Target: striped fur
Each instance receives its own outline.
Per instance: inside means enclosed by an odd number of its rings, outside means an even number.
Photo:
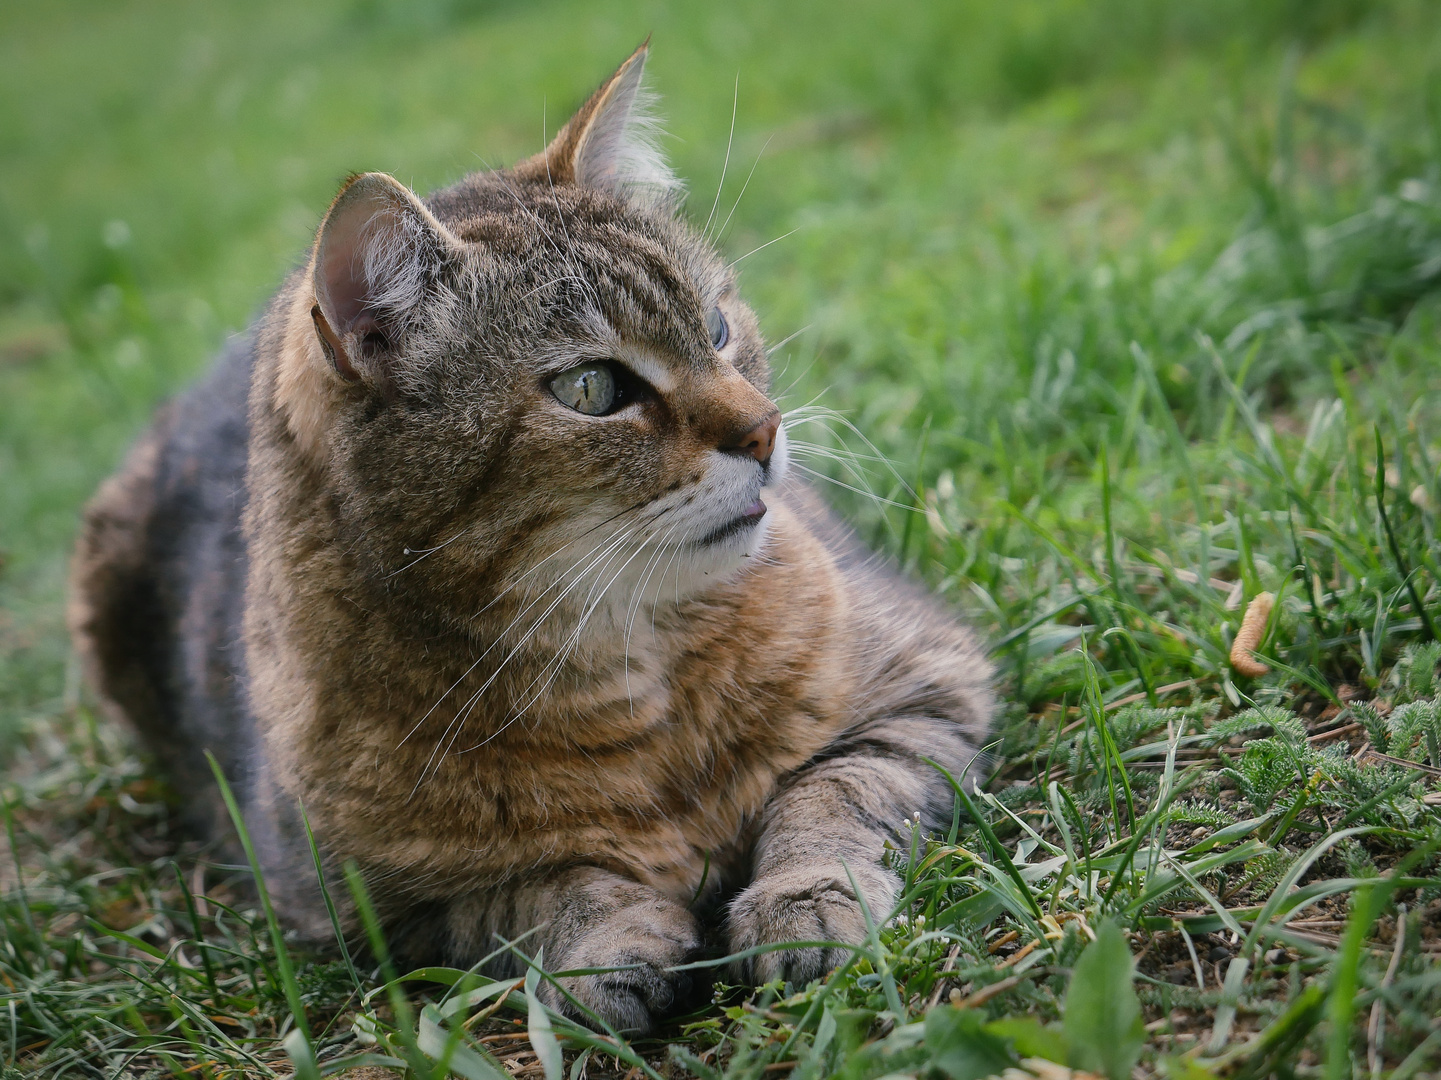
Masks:
[[[209,379],[169,407],[89,508],[75,560],[70,624],[88,674],[107,709],[139,729],[187,795],[193,827],[216,838],[225,833],[201,755],[213,748],[236,784],[279,905],[300,932],[327,933],[296,807],[304,804],[332,872],[348,859],[362,866],[402,959],[467,965],[523,931],[552,968],[636,966],[571,980],[576,997],[617,1026],[643,1031],[692,989],[671,967],[712,946],[736,950],[792,939],[856,941],[865,933],[860,902],[884,914],[898,884],[882,862],[882,843],[913,812],[934,828],[950,822],[951,794],[926,757],[961,775],[970,768],[991,716],[990,669],[970,636],[929,597],[869,556],[786,469],[784,428],[765,462],[743,442],[773,412],[764,345],[729,267],[656,190],[674,190],[649,149],[630,138],[643,49],[586,103],[545,152],[506,171],[475,174],[423,200],[379,173],[350,180],[322,224],[311,257]],[[643,383],[637,401],[604,418],[571,412],[546,387],[554,375],[588,358],[608,361]],[[767,953],[739,966],[744,978],[808,980],[837,962],[841,951],[810,948]],[[718,306],[730,333],[716,349],[706,319]]]

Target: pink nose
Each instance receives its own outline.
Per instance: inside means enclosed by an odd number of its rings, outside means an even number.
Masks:
[[[781,417],[778,410],[768,415],[762,422],[740,436],[733,443],[720,447],[727,452],[748,455],[763,465],[767,463],[772,455]]]

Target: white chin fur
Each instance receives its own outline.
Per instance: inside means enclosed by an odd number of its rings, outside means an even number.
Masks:
[[[764,500],[781,485],[789,466],[788,438],[783,423],[778,429],[771,459],[763,477],[750,463],[719,455],[709,474],[700,485],[705,495],[694,502],[715,508],[701,511],[697,516],[711,521],[693,531],[693,539],[680,559],[668,593],[657,594],[657,603],[696,595],[739,571],[752,559],[762,555],[772,525],[774,512],[771,507],[757,524],[718,540],[703,544],[697,542],[740,513],[757,498]]]
[[[783,425],[778,431],[772,457],[764,476],[751,460],[716,452],[704,478],[696,485],[663,498],[646,509],[645,517],[653,521],[638,535],[613,547],[604,546],[577,565],[588,568],[570,596],[591,609],[585,620],[590,630],[635,622],[638,612],[685,601],[731,578],[763,553],[775,512],[770,507],[758,523],[712,540],[707,539],[743,514],[756,499],[767,501],[785,476],[789,461],[787,436]],[[574,572],[562,571],[598,542],[598,536],[587,532],[553,565],[555,570],[540,577],[549,584],[553,574],[574,581]]]

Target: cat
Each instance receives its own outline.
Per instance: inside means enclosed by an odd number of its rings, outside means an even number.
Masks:
[[[278,910],[301,938],[332,938],[299,808],[313,825],[328,873],[356,861],[400,962],[472,965],[520,933],[549,969],[616,968],[543,988],[550,1005],[643,1033],[697,989],[677,967],[712,948],[754,953],[734,962],[735,978],[805,984],[837,964],[891,906],[900,886],[882,847],[914,813],[924,828],[950,825],[953,791],[927,758],[973,783],[993,708],[990,666],[971,634],[924,592],[865,551],[793,471],[756,316],[739,297],[734,270],[683,217],[678,184],[656,147],[642,82],[643,45],[582,106],[542,152],[507,169],[475,173],[423,199],[384,173],[351,176],[327,210],[305,265],[291,275],[247,335],[229,345],[207,379],[165,407],[87,508],[73,563],[69,620],[75,646],[104,712],[134,727],[182,796],[191,828],[219,842],[229,826],[204,753],[211,750],[233,785]],[[513,972],[520,960],[502,949],[490,968]],[[783,941],[838,943],[761,950]]]

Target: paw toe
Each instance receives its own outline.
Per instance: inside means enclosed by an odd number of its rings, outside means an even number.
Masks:
[[[851,951],[842,946],[862,943],[867,935],[865,916],[850,887],[830,877],[789,876],[757,881],[733,902],[727,921],[731,951],[738,952],[762,945],[796,941],[832,941],[838,945],[783,949],[757,955],[739,965],[738,975],[749,982],[762,983],[780,979],[799,986],[821,977],[845,960]]]
[[[652,1032],[658,1018],[686,1003],[694,985],[690,973],[667,970],[692,958],[702,945],[694,920],[682,910],[682,915],[649,923],[641,919],[599,927],[567,961],[566,967],[616,968],[621,970],[561,980],[580,1006],[567,1002],[558,1007],[582,1023],[594,1024],[597,1017],[616,1030],[631,1035]]]

